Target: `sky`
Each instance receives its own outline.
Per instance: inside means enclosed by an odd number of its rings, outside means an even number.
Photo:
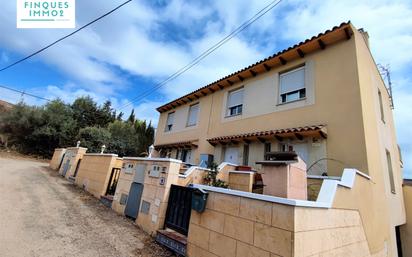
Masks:
[[[412,0],[347,0],[343,1],[327,0],[284,0],[275,8],[187,72],[158,90],[154,86],[182,67],[225,36],[268,4],[271,0],[188,0],[135,0],[116,12],[31,59],[0,73],[0,84],[49,98],[58,98],[71,103],[77,96],[91,95],[99,104],[110,99],[115,108],[127,114],[134,108],[138,118],[150,120],[156,125],[158,117],[156,107],[238,70],[301,41],[349,20],[358,28],[363,28],[369,33],[371,50],[377,63],[390,67],[393,85],[394,111],[398,140],[402,150],[405,176],[412,178],[412,141],[408,138],[412,125],[412,50]],[[75,29],[16,29],[16,0],[1,0],[3,13],[0,17],[0,68],[35,51]],[[76,3],[76,26],[80,27],[123,2],[118,0],[83,0]],[[0,89],[0,99],[15,103],[22,100],[30,104],[44,104],[41,100]],[[134,102],[129,101],[149,91],[151,95]]]

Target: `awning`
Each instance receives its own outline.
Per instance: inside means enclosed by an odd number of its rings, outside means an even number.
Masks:
[[[199,145],[197,145],[197,141],[180,141],[182,142],[177,142],[165,144],[161,144],[157,145],[154,146],[156,150],[165,149],[182,148],[195,148]]]
[[[326,125],[315,125],[313,126],[306,126],[293,128],[279,129],[247,133],[235,135],[216,137],[208,139],[207,140],[210,144],[215,145],[219,143],[221,144],[234,143],[238,143],[242,141],[246,143],[256,140],[264,142],[273,138],[277,139],[279,141],[283,141],[284,138],[289,138],[293,137],[302,140],[306,136],[319,136],[327,139],[327,134]]]

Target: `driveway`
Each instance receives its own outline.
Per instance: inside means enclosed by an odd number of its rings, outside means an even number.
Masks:
[[[0,256],[9,257],[37,256],[41,257],[74,256],[106,257],[115,256],[173,256],[161,247],[154,243],[150,237],[136,227],[132,221],[117,214],[110,209],[102,205],[99,201],[59,176],[53,171],[49,170],[47,163],[27,159],[4,157],[0,157]]]

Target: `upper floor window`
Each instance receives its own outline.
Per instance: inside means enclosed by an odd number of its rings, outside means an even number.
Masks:
[[[229,92],[228,96],[227,107],[227,116],[233,116],[242,114],[243,104],[243,88],[242,88]]]
[[[382,122],[385,122],[384,111],[383,105],[382,94],[380,90],[378,90],[378,94],[380,109],[380,113]]]
[[[195,104],[190,106],[189,111],[187,123],[187,126],[193,126],[197,124],[198,115],[199,109],[199,104]]]
[[[396,192],[395,188],[395,184],[393,170],[391,156],[390,152],[387,149],[386,151],[387,167],[388,169],[390,186],[391,192],[395,194]]]
[[[173,126],[174,120],[174,114],[176,113],[172,112],[170,114],[169,112],[166,123],[165,131],[171,131]]]
[[[285,103],[302,99],[306,97],[305,78],[305,67],[303,66],[287,72],[280,74],[280,99],[280,103]]]

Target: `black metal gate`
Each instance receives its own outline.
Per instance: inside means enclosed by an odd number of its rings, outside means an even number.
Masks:
[[[191,208],[192,194],[193,188],[174,185],[171,185],[170,193],[168,203],[166,214],[165,227],[172,229],[184,235],[188,235],[188,231],[191,213]]]
[[[77,176],[81,161],[83,160],[81,159],[79,159],[77,163],[75,171],[73,175],[73,177],[76,177]]]
[[[114,196],[118,182],[118,181],[120,174],[121,169],[119,168],[113,168],[111,172],[111,173],[108,185],[107,184],[106,194],[104,195],[110,195]]]

